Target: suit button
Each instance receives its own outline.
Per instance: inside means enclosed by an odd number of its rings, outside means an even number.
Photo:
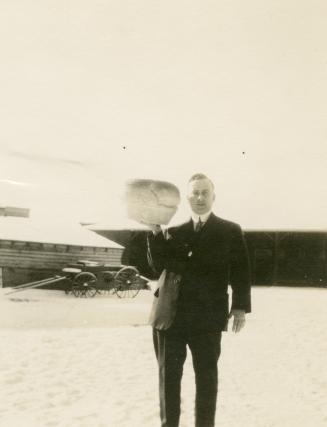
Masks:
[[[176,285],[180,282],[180,278],[178,277],[177,276],[174,280],[174,284]]]

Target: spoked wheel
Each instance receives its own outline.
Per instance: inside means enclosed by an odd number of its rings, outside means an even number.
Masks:
[[[72,292],[75,297],[80,297],[81,295],[81,289],[77,286],[73,286],[72,288]]]
[[[134,298],[138,294],[140,290],[139,283],[139,274],[138,270],[134,267],[126,266],[128,267],[124,267],[117,272],[115,276],[115,285],[116,293],[119,298]]]
[[[75,276],[73,284],[72,291],[75,297],[94,297],[97,291],[96,287],[94,285],[96,284],[97,280],[96,276],[92,273],[88,272],[82,272]]]
[[[115,274],[114,272],[106,271],[103,273],[103,277],[104,287],[102,290],[102,292],[106,295],[112,295],[116,293],[115,282]]]
[[[85,292],[85,296],[88,297],[94,297],[96,295],[97,291],[97,289],[95,287],[91,286],[87,286]]]
[[[107,288],[105,292],[109,295],[114,295],[116,292],[116,288],[114,287],[108,289]]]

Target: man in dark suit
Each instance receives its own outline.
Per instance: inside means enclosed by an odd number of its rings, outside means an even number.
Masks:
[[[152,230],[148,239],[149,258],[153,267],[159,275],[163,269],[181,274],[181,283],[177,306],[176,316],[171,327],[165,331],[153,329],[154,346],[159,368],[160,410],[162,427],[175,427],[179,426],[181,381],[187,346],[191,351],[196,382],[195,423],[197,427],[214,427],[215,419],[218,379],[217,364],[221,349],[221,339],[222,331],[227,330],[228,317],[233,317],[233,332],[239,332],[245,324],[245,313],[251,312],[249,262],[245,243],[240,226],[232,222],[219,218],[211,212],[215,197],[214,186],[211,180],[202,174],[195,174],[189,180],[188,199],[192,213],[192,219],[182,225],[170,228],[165,237],[160,226],[148,224]],[[232,289],[231,309],[229,313],[228,284]]]

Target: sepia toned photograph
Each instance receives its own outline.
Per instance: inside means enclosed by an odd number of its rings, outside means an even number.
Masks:
[[[322,0],[178,1],[136,0],[1,0],[0,5],[0,335],[0,427],[326,427],[327,372],[324,366],[327,352],[327,107],[327,3]]]

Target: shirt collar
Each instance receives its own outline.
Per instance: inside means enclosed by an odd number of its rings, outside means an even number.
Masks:
[[[208,219],[211,213],[211,211],[210,211],[205,214],[199,215],[192,212],[191,216],[194,224],[196,224],[199,220],[200,217],[201,221],[201,222],[205,223]]]

